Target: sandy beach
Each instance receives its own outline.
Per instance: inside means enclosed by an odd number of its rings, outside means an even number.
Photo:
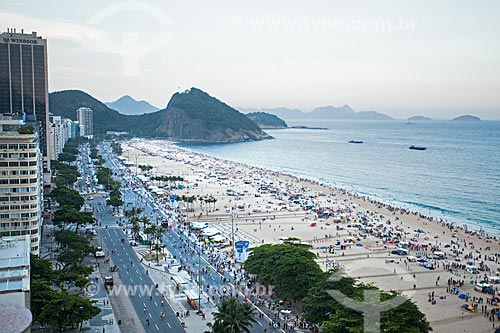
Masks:
[[[324,270],[337,266],[342,267],[346,273],[365,282],[373,283],[384,290],[397,290],[414,300],[427,317],[435,332],[492,332],[500,323],[496,314],[496,303],[488,301],[493,296],[474,289],[477,283],[498,273],[500,248],[498,239],[472,232],[448,222],[438,221],[308,180],[233,162],[221,160],[184,150],[161,140],[133,140],[122,143],[123,154],[131,173],[143,174],[136,165],[149,165],[154,168],[148,173],[153,176],[179,176],[184,179],[173,193],[179,196],[211,196],[217,201],[208,204],[198,200],[190,206],[195,210],[188,213],[187,221],[205,222],[230,239],[232,217],[236,240],[248,240],[251,248],[266,243],[278,243],[283,238],[294,237],[311,245],[318,257],[317,262]],[[148,181],[152,191],[167,184],[156,181]],[[465,303],[477,308],[474,312],[460,308]],[[166,204],[164,197],[158,196],[158,203]],[[496,294],[497,284],[490,284]],[[459,294],[465,294],[466,299],[458,298]],[[186,204],[180,201],[180,207],[184,208]],[[224,251],[232,250],[228,246]]]

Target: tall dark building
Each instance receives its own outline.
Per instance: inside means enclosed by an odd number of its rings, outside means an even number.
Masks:
[[[48,85],[47,52],[47,41],[33,32],[31,34],[19,33],[14,29],[9,29],[5,32],[0,34],[0,113],[7,114],[24,114],[36,116],[36,121],[40,122],[40,147],[45,164],[45,168],[50,169],[50,160],[47,156],[50,150],[47,135],[49,128]]]

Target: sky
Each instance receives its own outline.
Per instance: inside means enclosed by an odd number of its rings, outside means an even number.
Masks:
[[[173,93],[196,86],[234,107],[257,108],[286,107],[308,111],[320,106],[348,104],[357,111],[379,111],[398,118],[404,118],[418,114],[438,118],[448,118],[464,114],[473,114],[485,119],[500,119],[500,0],[393,0],[340,1],[332,0],[298,1],[291,0],[217,1],[111,1],[1,0],[0,5],[1,31],[13,28],[27,32],[35,31],[49,41],[49,90],[81,89],[102,101],[113,101],[126,94],[164,108]]]

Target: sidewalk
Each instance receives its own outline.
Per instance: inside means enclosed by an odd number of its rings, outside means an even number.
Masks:
[[[97,302],[93,304],[101,309],[101,313],[89,320],[84,322],[82,326],[82,331],[86,332],[95,333],[99,332],[104,333],[120,333],[121,331],[117,321],[107,294],[98,266],[94,264],[94,272],[89,277],[89,279],[97,284],[98,290],[95,295],[89,295],[89,299]]]

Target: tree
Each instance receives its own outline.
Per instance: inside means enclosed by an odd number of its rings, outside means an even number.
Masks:
[[[55,233],[55,240],[60,244],[64,246],[65,250],[58,256],[57,261],[63,264],[63,270],[73,267],[81,263],[88,253],[95,253],[95,248],[91,246],[89,240],[81,236],[69,231],[63,230]]]
[[[38,317],[38,321],[41,323],[56,326],[61,330],[67,326],[81,323],[92,318],[101,312],[99,308],[94,306],[91,301],[81,297],[78,295],[70,294],[66,292],[56,292],[53,296],[45,305]]]
[[[30,284],[31,302],[31,310],[33,317],[35,321],[40,321],[39,317],[43,309],[49,301],[49,300],[53,299],[56,293],[51,287],[51,283],[43,279],[34,277],[32,275]]]
[[[141,171],[145,172],[149,171],[153,169],[153,167],[149,165],[139,165],[139,167],[141,170]]]
[[[254,307],[249,303],[241,303],[236,298],[232,297],[222,301],[217,307],[217,312],[213,312],[214,318],[214,322],[212,326],[212,333],[229,333],[250,332],[252,325],[256,321],[254,318]]]
[[[117,208],[122,206],[124,202],[123,201],[121,198],[115,195],[110,194],[110,196],[108,200],[107,198],[106,204],[112,206],[115,211]]]
[[[138,221],[134,220],[132,223],[131,231],[133,235],[135,240],[137,240],[139,238],[139,234],[141,229]]]
[[[93,270],[89,267],[75,262],[69,270],[63,270],[59,272],[58,271],[57,280],[59,286],[63,291],[65,284],[71,285],[69,284],[73,283],[77,287],[81,289],[87,285],[91,281],[86,277],[91,274]],[[72,250],[64,252],[66,253],[72,252]]]
[[[133,208],[129,210],[125,210],[124,215],[126,217],[130,219],[131,219],[136,216],[142,213],[144,210],[141,208],[131,207]]]
[[[323,273],[318,265],[315,261],[316,255],[309,251],[309,247],[305,245],[286,242],[282,244],[268,245],[264,245],[254,248],[252,252],[245,263],[245,267],[251,274],[258,274],[259,281],[266,285],[274,287],[274,291],[278,297],[283,299],[302,300],[308,293],[309,289],[317,283],[322,277]]]
[[[74,207],[78,212],[84,204],[84,198],[80,195],[78,191],[64,187],[57,187],[51,192],[50,196],[58,202],[62,206],[70,206]]]
[[[78,230],[78,226],[82,225],[90,224],[94,225],[96,224],[96,220],[92,212],[81,212],[77,210],[71,206],[63,206],[54,213],[53,223],[56,225],[67,224],[76,224],[75,234]]]
[[[31,277],[39,280],[43,280],[49,283],[53,282],[55,278],[55,275],[50,261],[43,259],[36,255],[30,254]]]
[[[56,179],[55,181],[56,187],[70,186],[76,182],[78,177],[82,176],[81,175],[76,166],[70,165],[56,161],[52,161],[51,165],[53,169],[53,173],[56,174]]]
[[[72,162],[76,161],[76,156],[70,153],[64,152],[63,152],[59,154],[57,160],[61,162]]]
[[[338,291],[349,298],[354,300],[364,302],[364,292],[367,290],[377,290],[376,286],[359,283],[354,278],[343,276],[338,279],[333,280],[329,279],[330,273],[340,273],[334,270],[323,276],[323,278],[313,287],[305,298],[303,307],[304,311],[304,319],[314,324],[323,325],[323,332],[328,333],[362,333],[364,330],[364,318],[363,314],[347,307],[341,304],[327,293],[328,290],[334,290]],[[393,333],[402,332],[420,333],[427,332],[431,330],[429,323],[425,320],[425,315],[419,311],[415,304],[407,299],[404,303],[392,309],[382,312],[380,324],[380,331]],[[383,302],[388,300],[394,298],[397,294],[380,292],[380,301]]]

